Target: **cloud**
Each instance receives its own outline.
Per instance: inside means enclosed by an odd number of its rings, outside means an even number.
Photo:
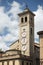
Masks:
[[[14,1],[9,5],[11,5],[11,9],[5,13],[4,10],[5,12],[5,7],[0,6],[0,48],[2,48],[2,50],[6,50],[9,49],[8,45],[9,45],[20,37],[18,37],[19,31],[18,33],[19,29],[18,25],[19,25],[18,19],[18,15],[17,14],[22,11],[21,7],[24,5],[21,6],[18,2]],[[38,9],[35,11],[33,12],[36,14],[35,19],[35,38],[36,38],[35,40],[36,42],[38,37],[36,33],[38,32],[36,31],[43,30],[43,23],[42,25],[43,21],[43,17],[42,19],[43,15],[43,7],[42,6],[38,6]],[[6,32],[6,33],[5,34],[5,32]],[[7,43],[8,43],[8,44],[7,45]]]
[[[10,48],[6,45],[6,44],[3,39],[4,38],[0,36],[0,48],[4,51],[8,49]]]
[[[11,3],[10,6],[11,4],[11,9],[5,13],[4,10],[5,12],[5,7],[0,6],[0,48],[2,48],[2,50],[10,49],[9,48],[7,45],[8,42],[8,45],[13,42],[19,38],[18,35],[18,30],[19,32],[18,27],[18,15],[17,14],[23,10],[20,9],[21,5],[17,2],[13,1],[12,5]],[[6,33],[5,34],[5,32],[6,32]]]
[[[3,37],[5,38],[3,38],[5,42],[9,42],[10,40],[10,42],[14,41],[16,37],[15,37],[11,34],[10,33],[5,36]]]
[[[4,12],[4,7],[0,7],[0,33],[4,31],[3,30],[6,26],[7,28],[9,23],[10,25],[9,21],[10,23],[10,17],[9,19],[8,14],[7,16]]]
[[[39,39],[39,38],[37,34],[38,31],[42,31],[43,29],[43,6],[38,5],[38,9],[35,11],[34,12],[36,16],[35,15],[35,41],[38,42],[38,40],[36,40],[36,38]]]

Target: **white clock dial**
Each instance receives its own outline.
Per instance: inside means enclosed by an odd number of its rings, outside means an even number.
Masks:
[[[21,42],[22,44],[26,44],[27,41],[26,38],[22,38]]]
[[[23,32],[22,35],[22,37],[26,37],[26,32]]]
[[[26,51],[26,46],[22,46],[22,51]]]

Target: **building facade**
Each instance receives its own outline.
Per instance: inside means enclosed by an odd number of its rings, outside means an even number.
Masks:
[[[40,44],[34,43],[34,18],[35,14],[31,12],[27,7],[23,12],[18,14],[19,18],[19,30],[20,28],[19,33],[19,40],[18,40],[11,44],[9,50],[5,51],[6,52],[0,51],[0,65],[40,65],[40,57],[42,56],[43,58],[43,54],[41,55],[40,55],[42,51],[39,51],[43,48],[40,48],[42,42],[42,38],[40,41]],[[39,34],[39,33],[38,32],[38,34]],[[40,35],[40,37],[41,37],[41,36]],[[42,45],[43,47],[43,44]]]
[[[40,41],[40,65],[43,65],[43,31],[39,31],[38,33]]]

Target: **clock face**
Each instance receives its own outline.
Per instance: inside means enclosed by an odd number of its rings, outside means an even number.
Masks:
[[[24,38],[22,38],[21,42],[22,44],[26,44],[27,40],[26,41],[26,37]]]
[[[22,35],[22,37],[26,37],[26,32],[23,32]]]
[[[27,31],[26,27],[22,27],[21,38],[22,47],[22,51],[26,51],[27,48],[26,47],[27,40],[26,37],[27,39],[26,34],[27,36],[26,31]]]
[[[22,47],[22,51],[26,51],[26,45],[25,45],[23,46]]]

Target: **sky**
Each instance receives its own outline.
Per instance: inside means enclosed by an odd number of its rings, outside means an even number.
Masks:
[[[37,32],[43,30],[43,0],[0,0],[0,47],[2,50],[6,50],[9,49],[9,45],[13,43],[14,42],[19,39],[19,19],[18,21],[19,18],[17,14],[21,12],[26,8],[26,3],[28,7],[36,16],[34,18],[34,28],[35,26],[34,31],[34,41],[38,43],[39,41],[39,35],[38,37]]]

